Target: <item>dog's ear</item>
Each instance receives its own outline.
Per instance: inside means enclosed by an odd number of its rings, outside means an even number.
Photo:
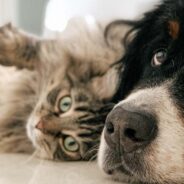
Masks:
[[[35,37],[31,35],[29,35],[18,29],[10,24],[6,24],[5,26],[1,27],[0,28],[0,64],[4,65],[5,66],[15,66],[19,68],[35,69],[34,68],[35,66],[38,61],[38,46],[37,48],[38,43],[38,39]]]
[[[105,29],[105,38],[108,45],[113,49],[117,51],[123,52],[126,45],[127,44],[130,42],[133,37],[133,35],[128,33],[132,32],[131,31],[135,23],[131,21],[118,20],[109,24]]]
[[[96,95],[97,95],[99,99],[104,100],[104,101],[112,99],[116,92],[119,86],[121,71],[122,68],[120,63],[115,63],[117,64],[112,65],[104,74],[94,78],[92,81],[92,89]]]

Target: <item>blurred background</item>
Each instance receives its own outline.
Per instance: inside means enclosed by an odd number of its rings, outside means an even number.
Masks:
[[[96,20],[104,24],[106,24],[111,21],[115,19],[136,19],[142,16],[143,13],[148,10],[153,8],[157,3],[158,5],[159,0],[0,0],[0,26],[8,22],[12,22],[13,24],[22,28],[25,30],[38,35],[48,34],[53,31],[63,31],[65,28],[69,19],[73,17],[80,16],[84,16],[87,21],[92,21]]]

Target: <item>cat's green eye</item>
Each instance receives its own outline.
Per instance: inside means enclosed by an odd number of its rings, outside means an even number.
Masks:
[[[70,109],[72,105],[72,101],[71,97],[67,96],[66,96],[62,98],[61,98],[59,102],[59,110],[64,113],[68,111],[70,110],[68,109]]]
[[[69,136],[65,138],[64,141],[64,146],[66,150],[66,151],[73,152],[77,152],[79,149],[79,145],[75,139],[73,137]]]

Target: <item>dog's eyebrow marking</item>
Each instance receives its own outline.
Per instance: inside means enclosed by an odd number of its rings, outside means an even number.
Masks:
[[[178,38],[180,27],[180,25],[178,21],[176,20],[171,20],[168,22],[169,34],[174,40]]]

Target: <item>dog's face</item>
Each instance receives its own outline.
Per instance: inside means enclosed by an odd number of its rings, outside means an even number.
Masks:
[[[166,1],[155,10],[145,15],[145,18],[135,26],[135,36],[128,47],[127,52],[122,61],[125,68],[123,74],[121,86],[121,92],[124,99],[115,106],[108,116],[106,122],[102,137],[98,160],[101,168],[117,179],[123,181],[130,181],[146,183],[173,184],[180,184],[184,183],[184,25],[184,2],[179,0],[175,1],[170,0]]]

